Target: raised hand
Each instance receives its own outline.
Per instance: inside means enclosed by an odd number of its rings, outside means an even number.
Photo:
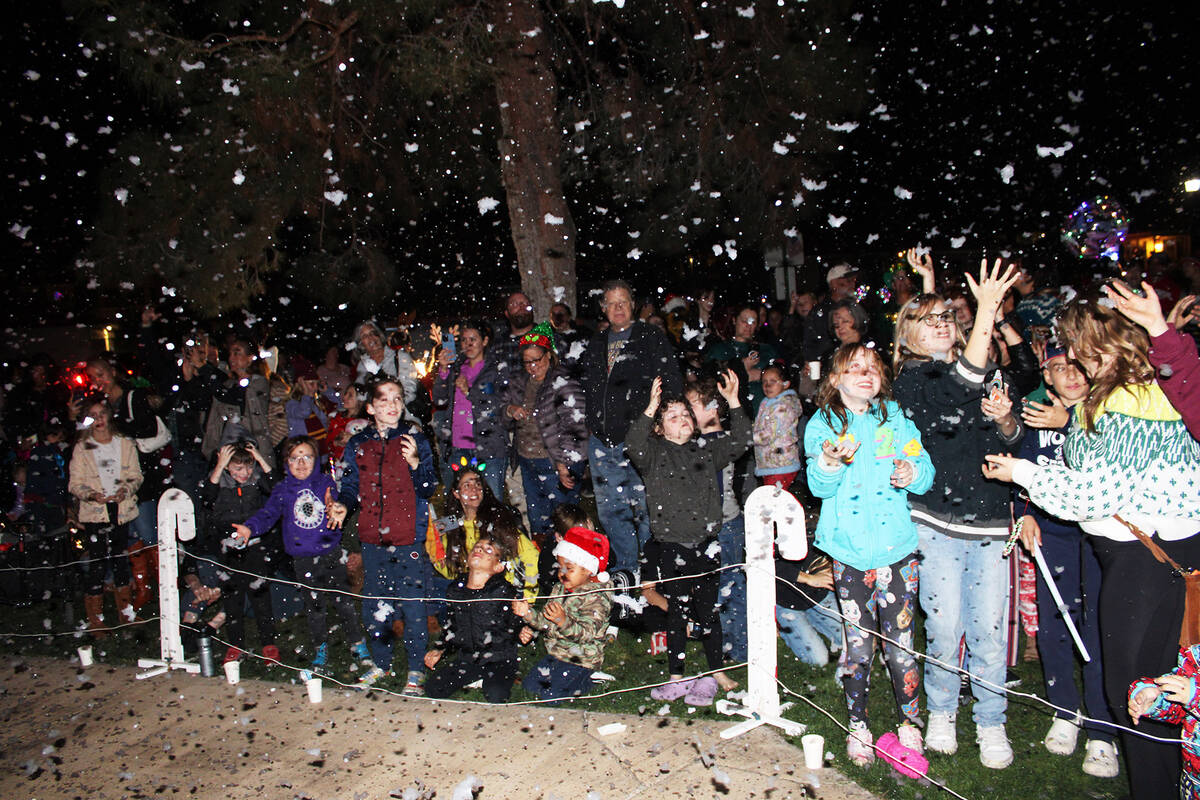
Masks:
[[[1134,323],[1146,329],[1150,336],[1158,336],[1166,332],[1168,326],[1163,314],[1158,296],[1154,289],[1145,281],[1140,284],[1146,296],[1139,296],[1125,283],[1115,280],[1109,285],[1103,285],[1102,290],[1114,304],[1117,311]]]
[[[1167,318],[1167,322],[1180,330],[1191,321],[1200,321],[1200,304],[1197,304],[1197,295],[1187,295],[1179,300],[1173,308]]]
[[[918,249],[914,247],[907,250],[905,255],[908,264],[922,279],[922,292],[928,294],[933,293],[935,288],[935,274],[931,255],[927,252],[919,254]]]
[[[662,388],[662,378],[656,376],[651,383],[649,401],[643,413],[645,416],[653,418],[657,410],[661,400]]]
[[[1002,259],[997,258],[989,271],[987,264],[987,259],[983,258],[981,262],[978,281],[969,273],[964,273],[969,287],[977,302],[977,319],[993,317],[1008,290],[1017,281],[1018,271],[1015,264],[1010,264],[1001,275]]]
[[[740,408],[739,379],[735,372],[731,370],[727,370],[719,376],[717,384],[718,393],[726,400],[730,408]]]

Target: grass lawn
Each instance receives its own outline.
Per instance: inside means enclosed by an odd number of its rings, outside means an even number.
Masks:
[[[1040,743],[1052,719],[1046,707],[1023,698],[1010,699],[1008,730],[1015,754],[1014,765],[1003,771],[987,770],[979,764],[969,706],[964,705],[959,712],[959,752],[953,756],[931,755],[931,776],[967,798],[1039,796],[1049,798],[1118,798],[1127,792],[1124,776],[1111,780],[1096,779],[1082,774],[1083,736],[1074,756],[1060,757],[1049,754]],[[834,754],[834,766],[871,791],[888,798],[926,798],[951,796],[935,787],[900,777],[881,761],[866,769],[854,766],[845,758],[844,732],[806,700],[844,722],[847,717],[841,688],[834,678],[833,665],[819,668],[802,665],[780,644],[780,682],[802,697],[785,715],[826,736],[826,749]],[[33,655],[71,658],[83,640],[70,636],[19,638],[7,634],[69,630],[62,602],[10,608],[0,632],[0,648],[10,656]],[[606,654],[605,670],[618,678],[597,691],[610,691],[660,682],[666,679],[666,655],[649,656],[649,638],[622,633]],[[133,664],[138,657],[158,657],[157,624],[151,622],[132,633],[112,636],[96,648],[105,662]],[[645,689],[577,702],[584,709],[640,714],[656,714],[663,704],[653,701]],[[873,692],[870,707],[874,732],[877,736],[896,726],[897,713],[885,672],[878,662],[872,677]],[[303,620],[295,617],[279,625],[282,659],[293,666],[305,666],[311,650]],[[242,676],[284,682],[296,680],[296,672],[285,667],[268,667],[253,658],[243,661]],[[356,675],[347,648],[334,636],[330,661],[339,681],[353,683]],[[720,715],[712,708],[694,710],[677,700],[670,713],[698,722],[737,721]],[[1039,664],[1020,664],[1015,670],[1022,680],[1019,690],[1043,694]],[[697,642],[689,649],[688,668],[697,671],[703,670],[703,655]],[[387,677],[377,687],[397,692],[403,688],[404,673]],[[224,646],[213,643],[218,675]],[[528,665],[537,658],[537,651],[525,649],[522,656]],[[513,701],[530,699],[518,685],[513,692]],[[464,698],[482,701],[481,692],[471,690]],[[251,620],[247,636],[250,642],[257,641]],[[745,669],[733,673],[744,686]],[[795,740],[797,762],[803,757]],[[80,619],[81,609],[76,606],[74,619]]]

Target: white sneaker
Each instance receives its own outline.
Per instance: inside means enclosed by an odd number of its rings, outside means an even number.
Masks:
[[[1085,774],[1101,778],[1116,778],[1119,773],[1119,764],[1116,747],[1113,743],[1095,740],[1088,740],[1085,749],[1085,757],[1082,769]]]
[[[855,722],[850,725],[850,732],[847,738],[847,754],[851,761],[858,766],[866,766],[872,763],[875,758],[873,743],[873,737],[866,724],[861,722]]]
[[[1009,766],[1013,760],[1013,752],[1005,731],[1004,724],[995,726],[977,726],[977,740],[980,751],[980,763],[985,767],[991,769],[1003,769]]]
[[[920,754],[924,754],[924,744],[921,730],[914,724],[906,723],[899,726],[897,732],[897,737],[901,745]]]
[[[1072,754],[1076,747],[1079,728],[1075,721],[1070,719],[1055,718],[1043,742],[1045,747],[1052,754],[1064,756]]]
[[[924,743],[927,748],[932,751],[949,755],[955,753],[957,749],[956,722],[956,715],[938,712],[930,712],[926,730]]]

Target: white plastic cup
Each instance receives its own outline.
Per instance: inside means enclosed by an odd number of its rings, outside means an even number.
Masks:
[[[316,704],[322,702],[322,680],[318,677],[307,679],[306,684],[309,699],[311,703]]]
[[[77,648],[77,651],[81,667],[86,667],[91,666],[94,662],[93,653],[93,649],[91,645],[87,645]]]
[[[806,769],[818,769],[823,767],[824,763],[824,737],[818,734],[807,734],[801,737],[801,742],[803,750]]]
[[[819,380],[821,376],[821,365],[820,361],[811,361],[807,363],[807,370],[809,378],[814,381]]]
[[[240,680],[240,662],[236,660],[227,662],[223,664],[226,678],[229,684],[238,684]]]

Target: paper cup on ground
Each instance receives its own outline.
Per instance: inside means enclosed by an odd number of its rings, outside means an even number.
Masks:
[[[235,660],[224,663],[224,669],[227,681],[230,684],[237,684],[240,680],[240,662]]]
[[[818,769],[823,767],[824,761],[824,737],[818,734],[805,734],[801,739],[806,768],[813,769]]]
[[[94,663],[93,658],[93,650],[92,646],[88,645],[77,648],[77,651],[81,667],[91,666]]]
[[[322,702],[322,680],[318,677],[307,679],[306,685],[310,702],[315,704]]]

